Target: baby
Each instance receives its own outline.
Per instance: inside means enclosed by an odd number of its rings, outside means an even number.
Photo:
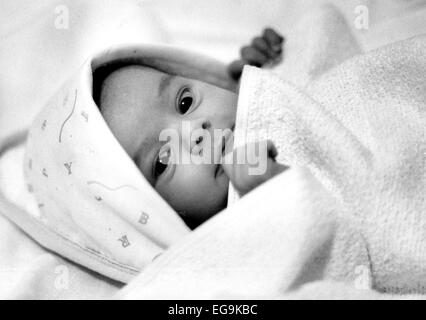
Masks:
[[[239,90],[230,76],[238,78],[245,63],[263,66],[279,57],[282,39],[270,29],[242,50],[242,59],[228,66],[207,57],[169,47],[129,45],[108,48],[88,59],[46,104],[34,120],[27,137],[23,163],[28,202],[22,206],[29,214],[14,209],[13,220],[22,221],[22,228],[41,244],[70,260],[121,282],[128,282],[168,248],[187,236],[191,228],[196,228],[228,205],[230,182],[242,196],[287,168],[279,163],[290,164],[293,168],[247,198],[233,210],[229,220],[226,213],[186,240],[159,263],[165,266],[179,254],[199,271],[198,261],[206,261],[208,266],[215,265],[213,252],[226,252],[219,257],[235,257],[234,252],[258,253],[259,262],[277,266],[271,272],[279,274],[295,238],[302,240],[295,256],[317,257],[317,244],[325,241],[339,252],[327,249],[327,260],[351,264],[337,272],[343,276],[354,274],[355,266],[365,265],[374,275],[374,285],[382,283],[391,288],[401,288],[407,280],[400,275],[417,274],[415,279],[424,279],[425,222],[421,219],[425,210],[425,101],[424,90],[425,59],[418,53],[426,51],[426,38],[419,37],[353,56],[347,54],[348,39],[329,38],[322,33],[313,41],[299,37],[301,50],[289,50],[284,64],[272,72],[246,66]],[[300,232],[311,234],[312,227],[323,228],[323,219],[333,225],[319,243],[316,237],[299,237]],[[254,147],[259,149],[260,161],[239,161],[239,151]],[[259,137],[272,139],[279,150],[279,155],[271,142],[261,141]],[[233,127],[238,135],[234,148],[232,137]],[[213,244],[224,239],[219,246],[199,246],[208,243]],[[193,269],[177,268],[191,276]],[[295,84],[289,80],[304,72]],[[241,265],[241,256],[236,255],[235,265]],[[404,290],[409,293],[418,283]],[[230,247],[233,254],[221,250]]]
[[[266,147],[268,153],[266,169],[263,174],[249,174],[250,165],[235,161],[222,161],[226,150],[232,146],[232,133],[235,123],[237,100],[237,93],[226,90],[200,81],[164,73],[155,69],[139,65],[127,65],[116,69],[95,84],[99,89],[94,95],[102,114],[114,135],[127,153],[134,161],[145,177],[160,195],[178,212],[189,227],[193,229],[226,207],[229,180],[242,195],[246,193],[278,173],[283,171],[285,167],[275,162],[276,150],[271,142],[267,142]],[[231,63],[228,70],[231,76],[236,79],[240,77],[244,64],[261,66],[281,56],[283,38],[272,29],[265,29],[261,37],[256,37],[249,46],[242,48],[241,53],[242,59]],[[167,129],[178,133],[180,143],[176,144],[172,139],[159,139]],[[207,162],[197,161],[207,152],[216,156]],[[182,163],[176,159],[176,154],[192,159],[187,163]],[[187,123],[190,133],[185,135],[183,123]],[[219,136],[212,134],[218,130],[225,133]],[[213,141],[207,141],[213,137]]]

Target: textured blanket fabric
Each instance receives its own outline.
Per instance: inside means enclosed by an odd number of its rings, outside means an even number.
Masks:
[[[279,151],[277,160],[291,166],[289,170],[267,182],[187,237],[185,243],[171,248],[118,295],[124,298],[175,298],[253,297],[308,298],[390,298],[396,295],[379,296],[377,292],[393,294],[424,294],[426,263],[424,256],[426,245],[425,223],[426,201],[425,157],[426,61],[421,53],[426,51],[426,37],[416,37],[349,60],[301,89],[269,72],[252,67],[245,67],[241,84],[237,122],[237,142],[243,144],[250,141],[268,138],[274,141]]]
[[[353,286],[359,279],[361,284],[358,289],[369,290],[368,275],[362,279],[362,269],[368,269],[368,255],[357,233],[352,231],[348,226],[335,224],[340,210],[339,206],[318,181],[307,169],[294,167],[270,180],[204,225],[188,236],[185,242],[172,247],[119,293],[118,297],[127,299],[140,298],[219,298],[246,297],[267,298],[293,292],[307,283],[317,280],[329,280],[344,281]]]
[[[267,72],[251,67],[246,67],[241,85],[237,127],[241,131],[239,143],[268,138],[274,141],[279,151],[278,160],[288,165],[306,166],[342,206],[340,216],[349,219],[364,240],[370,257],[373,287],[381,291],[396,293],[425,292],[426,259],[424,255],[426,248],[425,212],[426,208],[426,139],[426,58],[422,53],[426,52],[426,36],[420,36],[388,46],[348,61],[308,85],[304,91]]]

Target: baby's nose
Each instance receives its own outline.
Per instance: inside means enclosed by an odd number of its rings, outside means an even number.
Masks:
[[[209,135],[209,129],[211,128],[211,124],[210,121],[206,120],[203,120],[199,121],[195,121],[192,123],[191,134],[191,153],[194,154],[201,154],[205,143],[205,139],[208,139]]]

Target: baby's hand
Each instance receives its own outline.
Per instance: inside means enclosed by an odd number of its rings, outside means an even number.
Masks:
[[[237,191],[242,196],[281,172],[285,171],[288,167],[276,162],[275,159],[278,153],[271,140],[258,142],[238,148],[225,156],[225,162],[222,166],[226,174]],[[245,159],[257,160],[250,165],[247,160],[240,162],[238,158],[241,154],[242,151],[245,155]],[[249,152],[252,152],[257,149],[256,157],[248,155]]]
[[[247,64],[261,67],[268,63],[272,63],[276,61],[281,57],[284,38],[271,28],[266,28],[261,36],[255,37],[249,46],[244,46],[241,50],[241,59],[233,61],[228,67],[228,71],[232,78],[236,80],[240,78],[244,65]]]

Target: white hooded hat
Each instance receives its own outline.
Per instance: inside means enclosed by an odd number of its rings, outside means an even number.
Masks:
[[[227,74],[226,65],[210,58],[167,46],[128,46],[111,48],[86,61],[74,76],[53,96],[35,119],[28,136],[24,166],[29,191],[34,194],[38,207],[36,218],[50,235],[57,235],[57,241],[38,239],[37,232],[33,237],[48,248],[73,261],[118,281],[127,282],[167,248],[187,234],[190,230],[174,210],[165,202],[144,177],[111,132],[103,118],[93,98],[93,72],[119,65],[140,64],[165,72],[199,80],[227,89],[235,90],[235,83]]]

